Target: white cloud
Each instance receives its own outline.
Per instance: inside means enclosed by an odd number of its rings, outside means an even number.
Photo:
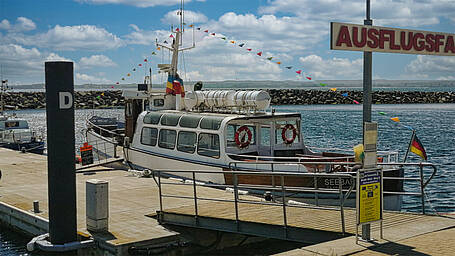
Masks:
[[[89,57],[82,57],[79,62],[79,66],[82,68],[99,67],[110,67],[117,66],[117,64],[113,62],[110,58],[104,55],[93,55]]]
[[[447,0],[443,1],[439,0],[408,0],[404,1],[386,0],[373,0],[371,3],[371,17],[376,25],[411,26],[415,27],[438,24],[440,23],[440,17],[452,19],[455,11],[455,1]],[[365,18],[365,1],[351,0],[323,0],[319,1],[305,0],[273,0],[258,10],[262,13],[292,13],[297,16],[304,17],[307,22],[319,21],[323,20],[327,22],[332,21],[338,21],[359,23]]]
[[[419,55],[405,67],[409,77],[416,77],[424,79],[429,79],[427,78],[442,80],[453,80],[453,72],[455,69],[455,59],[451,56],[437,56],[423,55]]]
[[[57,50],[76,50],[99,51],[118,48],[124,45],[123,41],[115,35],[102,28],[91,25],[63,26],[57,25],[45,33],[30,35],[20,34],[6,35],[5,40],[13,41],[23,45],[31,45],[43,48],[47,48]]]
[[[93,84],[102,83],[102,84],[107,83],[111,83],[113,82],[103,77],[93,76],[86,74],[80,73],[76,73],[75,80],[75,84]]]
[[[203,14],[199,12],[189,11],[191,10],[185,10],[184,14],[185,22],[188,23],[204,23],[208,21],[208,18]],[[175,10],[167,13],[161,20],[163,23],[167,24],[176,25],[180,24],[180,17],[181,16],[176,13],[180,10]]]
[[[81,3],[102,4],[119,4],[130,5],[143,8],[146,7],[162,6],[166,6],[179,5],[181,1],[182,0],[74,0]],[[185,1],[187,2],[187,3],[192,1],[189,0]]]
[[[3,19],[0,23],[0,29],[9,30],[11,28],[11,24],[10,23],[7,19]]]
[[[18,17],[16,22],[15,24],[11,24],[8,20],[5,19],[0,22],[0,29],[9,30],[7,31],[14,32],[20,32],[33,30],[36,28],[36,24],[31,20],[27,18],[23,17]]]
[[[346,58],[334,58],[325,60],[319,56],[315,55],[310,55],[308,56],[299,58],[300,63],[302,63],[305,74],[310,75],[314,79],[320,80],[323,79],[351,80],[358,79],[362,78],[363,59],[350,60]]]
[[[137,25],[133,24],[128,25],[135,30],[130,33],[131,34],[126,35],[123,37],[126,43],[130,44],[149,45],[154,45],[157,38],[160,39],[166,38],[167,39],[171,33],[169,31],[159,30],[144,30],[140,29]]]

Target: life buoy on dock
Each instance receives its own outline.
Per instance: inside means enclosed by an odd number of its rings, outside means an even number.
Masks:
[[[286,145],[287,143],[288,145],[293,143],[297,135],[297,131],[295,127],[291,124],[286,124],[284,128],[282,130],[282,139]],[[290,137],[287,136],[287,132],[289,131],[292,131],[292,136]]]
[[[236,131],[234,137],[236,145],[237,143],[238,148],[242,149],[248,147],[251,142],[252,138],[252,133],[250,129],[245,125],[243,126],[242,126]]]

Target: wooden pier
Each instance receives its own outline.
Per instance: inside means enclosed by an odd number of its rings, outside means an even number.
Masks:
[[[160,204],[158,186],[153,178],[140,178],[127,171],[105,167],[97,166],[76,174],[77,186],[77,227],[80,234],[94,237],[99,246],[98,250],[104,251],[105,255],[128,255],[131,248],[159,246],[189,242],[188,237],[164,227],[154,217],[160,209]],[[47,156],[22,153],[0,148],[0,168],[2,175],[0,182],[0,222],[32,235],[37,235],[47,232],[48,209],[47,204]],[[340,211],[305,208],[289,208],[287,212],[287,223],[290,229],[297,229],[305,232],[306,242],[312,242],[313,253],[319,252],[323,253],[325,249],[314,249],[320,243],[332,246],[341,246],[340,255],[363,250],[372,244],[359,247],[351,234],[355,234],[355,212],[351,209],[345,209],[346,229],[348,236],[341,236]],[[243,225],[267,225],[271,227],[283,227],[283,211],[279,206],[273,207],[259,205],[239,204],[240,233],[229,227],[235,218],[233,204],[229,203],[201,201],[198,206],[198,215],[202,223],[216,223],[227,223],[225,227],[218,227],[218,231],[226,231],[239,236],[248,237],[253,234],[242,229]],[[393,241],[455,227],[455,219],[444,217],[397,213],[386,213],[384,217],[384,238]],[[95,233],[86,230],[85,196],[85,182],[90,179],[101,179],[109,182],[109,232]],[[194,221],[194,201],[175,198],[165,198],[163,216],[177,216],[180,221]],[[215,197],[228,200],[233,199],[233,194],[219,189],[197,186],[197,192],[199,197]],[[193,192],[192,186],[177,186],[170,187],[171,193],[191,197]],[[209,239],[214,238],[204,232],[193,232],[194,236],[201,235],[198,239]],[[310,239],[311,234],[325,235],[325,239],[317,241]],[[241,199],[259,201],[263,199],[247,195],[240,195]],[[33,203],[36,199],[40,205],[40,213],[33,213]],[[192,226],[209,230],[217,230],[217,227]],[[377,226],[373,226],[373,237],[376,237]],[[304,251],[290,251],[296,255]],[[166,182],[180,182],[167,179]]]

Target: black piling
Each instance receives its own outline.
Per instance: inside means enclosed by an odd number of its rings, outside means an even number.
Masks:
[[[52,244],[61,244],[76,241],[77,237],[76,200],[76,181],[74,160],[75,156],[74,108],[74,93],[73,62],[56,61],[58,62],[45,62],[45,69],[46,106],[47,122],[48,175],[49,224],[50,240]]]

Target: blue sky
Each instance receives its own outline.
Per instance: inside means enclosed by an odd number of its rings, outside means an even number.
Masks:
[[[209,0],[186,0],[185,5],[185,22],[203,28],[195,33],[196,48],[185,53],[180,66],[180,75],[187,81],[258,80],[298,80],[308,76],[316,80],[341,80],[362,79],[362,52],[330,51],[329,46],[329,22],[334,21],[362,24],[365,14],[365,0],[359,0]],[[179,7],[179,0],[0,0],[0,60],[3,76],[13,84],[44,83],[44,62],[50,60],[72,60],[75,64],[75,83],[128,83],[141,81],[145,72],[145,65],[153,68],[153,83],[160,83],[164,78],[157,73],[157,63],[168,63],[168,52],[156,50],[155,39],[160,42],[169,41],[170,26],[178,24],[176,12]],[[372,17],[375,25],[454,33],[455,0],[372,0]],[[373,79],[438,80],[455,80],[455,57],[373,53]],[[191,28],[186,31],[184,41],[189,47],[192,43]],[[216,33],[215,37],[203,32],[207,30]],[[303,70],[303,76],[296,75],[296,70]],[[263,52],[262,57],[256,56],[257,52]],[[245,47],[239,47],[239,43],[245,43]],[[158,55],[151,55],[154,50]],[[266,57],[273,57],[272,62]],[[219,38],[226,37],[226,41]]]

